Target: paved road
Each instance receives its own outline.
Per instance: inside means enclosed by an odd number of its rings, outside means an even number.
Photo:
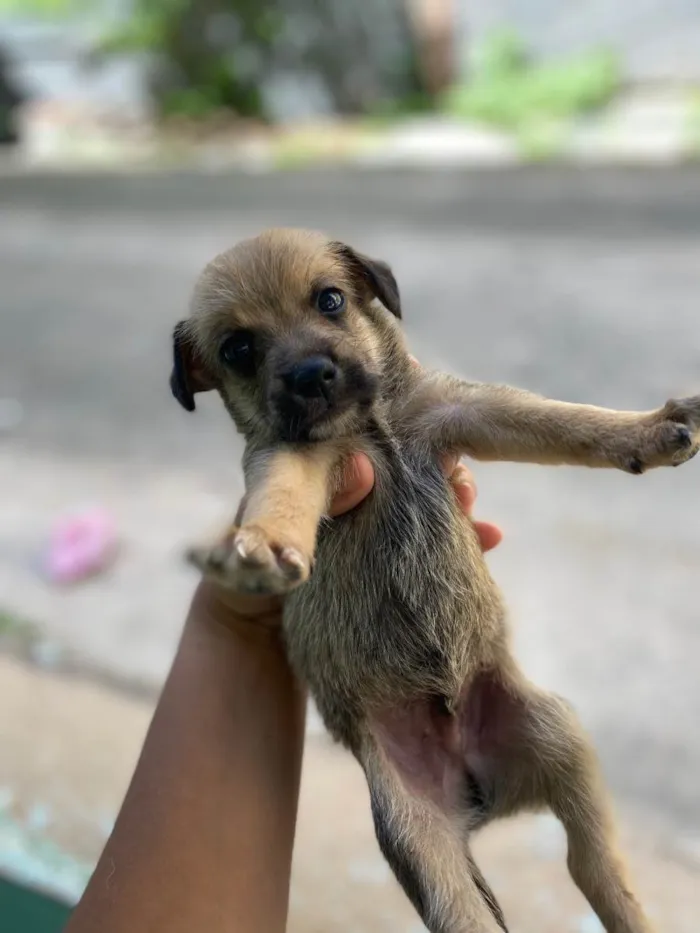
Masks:
[[[94,463],[166,478],[175,470],[192,471],[219,492],[233,487],[240,450],[215,401],[205,400],[197,417],[181,412],[168,395],[169,330],[184,310],[197,269],[217,250],[272,223],[320,226],[391,262],[402,286],[412,346],[425,361],[482,379],[508,381],[558,397],[623,407],[651,407],[672,395],[700,389],[700,173],[690,170],[666,175],[652,172],[526,172],[507,175],[309,174],[239,178],[184,176],[0,180],[0,281],[2,285],[0,395],[19,398],[27,410],[24,422],[0,450],[23,464],[59,458],[87,470]],[[502,465],[479,468],[482,511],[504,523],[509,539],[493,558],[493,572],[506,589],[516,622],[517,648],[533,678],[570,696],[593,733],[616,793],[661,818],[700,831],[700,698],[699,671],[700,465],[644,477]],[[106,638],[104,655],[117,657],[124,643]]]

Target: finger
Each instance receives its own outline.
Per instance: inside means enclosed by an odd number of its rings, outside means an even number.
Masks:
[[[470,470],[460,461],[453,470],[450,479],[461,509],[465,515],[470,516],[473,508],[477,493],[476,485]],[[474,525],[483,551],[487,552],[495,548],[503,540],[503,533],[499,527],[491,523],[475,520]]]
[[[465,465],[458,462],[450,477],[450,481],[458,500],[459,505],[464,514],[468,516],[471,514],[477,495],[477,488],[471,473]]]
[[[360,453],[351,456],[345,465],[343,482],[339,491],[332,501],[329,511],[330,516],[338,516],[352,509],[362,502],[371,491],[374,485],[374,469],[367,455]]]
[[[374,483],[374,472],[370,459],[364,454],[355,454],[349,459],[345,469],[345,475],[341,489],[332,502],[329,514],[335,516],[345,513],[360,504],[372,490]],[[457,462],[450,480],[457,496],[460,507],[465,514],[469,515],[473,507],[477,491],[472,475],[464,464]],[[502,541],[503,533],[499,527],[491,523],[480,521],[473,523],[482,548],[485,552],[493,549]],[[443,464],[449,467],[455,460],[447,455],[443,460]]]
[[[409,360],[415,368],[420,368],[420,364],[416,357],[413,357],[415,356],[409,354]]]
[[[503,533],[499,527],[493,524],[487,522],[475,521],[474,526],[478,536],[482,551],[487,552],[498,546],[501,542],[503,538]]]

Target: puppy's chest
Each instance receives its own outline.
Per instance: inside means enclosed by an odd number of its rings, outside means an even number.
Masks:
[[[315,569],[310,581],[289,597],[285,618],[291,657],[311,683],[333,679],[336,686],[345,676],[349,693],[354,679],[383,681],[409,677],[412,670],[421,679],[429,668],[439,676],[440,669],[449,667],[457,642],[462,636],[459,608],[469,597],[471,576],[465,538],[470,532],[457,517],[455,501],[437,462],[412,452],[394,449],[372,451],[377,482],[373,494],[359,509],[324,526],[320,531]]]
[[[350,588],[376,595],[383,590],[409,598],[415,589],[427,584],[436,567],[445,561],[455,526],[453,499],[437,463],[412,454],[392,451],[373,456],[375,467],[375,489],[365,504],[355,511],[321,527],[318,548],[318,568],[331,574],[339,585],[343,580],[352,581]]]

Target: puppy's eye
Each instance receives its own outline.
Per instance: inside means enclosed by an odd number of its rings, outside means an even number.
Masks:
[[[256,366],[255,337],[250,331],[240,330],[233,333],[224,340],[219,349],[219,357],[225,365],[243,375],[252,376],[255,372]]]
[[[325,288],[319,292],[316,301],[317,306],[320,312],[325,315],[330,316],[336,315],[342,311],[345,305],[345,298],[342,292],[335,288]]]

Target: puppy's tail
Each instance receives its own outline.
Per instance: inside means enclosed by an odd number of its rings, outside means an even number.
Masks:
[[[417,794],[395,763],[373,736],[368,736],[359,756],[368,781],[376,836],[381,850],[397,879],[430,933],[508,933],[502,910],[469,851],[467,826],[427,797]]]

